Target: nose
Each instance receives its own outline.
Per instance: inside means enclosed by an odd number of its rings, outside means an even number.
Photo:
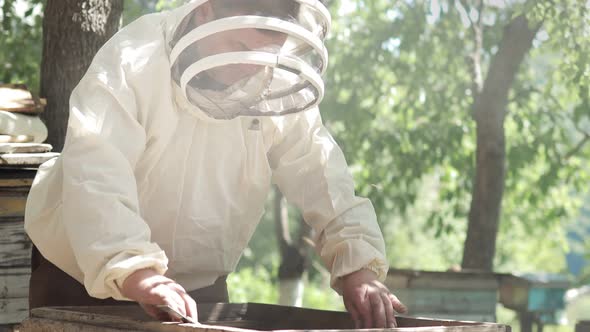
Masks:
[[[284,44],[287,38],[284,33],[274,31],[259,29],[252,29],[251,34],[251,38],[246,39],[242,42],[247,48],[251,50],[256,49],[260,49],[275,46],[281,47]]]

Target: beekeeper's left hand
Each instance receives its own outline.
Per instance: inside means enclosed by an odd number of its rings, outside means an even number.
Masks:
[[[407,308],[399,300],[398,298],[389,291],[387,287],[377,280],[377,275],[372,271],[366,269],[362,269],[342,277],[342,293],[345,306],[355,322],[357,328],[388,328],[397,326],[395,318],[395,313],[407,313]]]

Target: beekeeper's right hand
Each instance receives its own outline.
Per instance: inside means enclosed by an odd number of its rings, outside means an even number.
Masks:
[[[142,269],[136,271],[127,277],[121,286],[121,293],[126,297],[139,303],[146,312],[153,317],[160,320],[179,320],[176,318],[172,318],[166,313],[157,308],[156,305],[168,305],[184,315],[198,322],[197,308],[195,300],[188,295],[184,288],[173,280],[158,274],[154,269]]]

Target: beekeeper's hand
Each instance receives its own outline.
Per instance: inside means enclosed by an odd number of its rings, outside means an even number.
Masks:
[[[372,271],[366,269],[362,269],[342,277],[342,293],[345,306],[355,322],[357,328],[385,328],[397,326],[395,318],[395,313],[407,313],[407,308],[398,299],[395,295],[391,294],[387,287],[377,280],[377,275]]]
[[[139,303],[146,312],[151,316],[160,320],[170,320],[179,321],[179,319],[170,316],[166,313],[155,306],[157,305],[168,305],[184,315],[190,317],[196,322],[198,319],[196,302],[186,292],[183,287],[178,284],[173,280],[158,274],[157,272],[151,269],[142,269],[134,272],[125,279],[121,287],[121,293],[126,297]]]

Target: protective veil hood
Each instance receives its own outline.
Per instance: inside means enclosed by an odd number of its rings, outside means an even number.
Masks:
[[[330,29],[331,17],[325,6],[318,0],[196,0],[187,2],[172,12],[168,40],[170,67],[176,91],[192,110],[200,113],[210,119],[226,120],[241,116],[271,116],[288,114],[306,110],[318,105],[324,97],[324,84],[322,78],[328,63],[328,54],[323,41]]]

